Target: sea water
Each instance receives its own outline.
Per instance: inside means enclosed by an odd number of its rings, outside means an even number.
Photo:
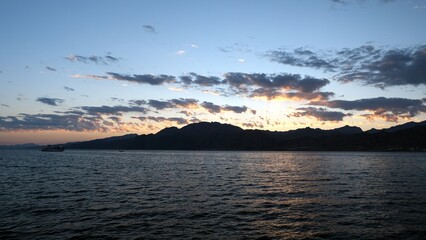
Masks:
[[[44,152],[33,150],[0,150],[0,239],[66,239],[70,238],[129,239],[337,239],[426,239],[426,153],[309,152],[224,152],[202,151],[91,151],[66,150],[62,152]]]

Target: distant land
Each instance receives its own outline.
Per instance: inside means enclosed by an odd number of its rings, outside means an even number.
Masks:
[[[80,142],[72,142],[63,145],[68,149],[106,149],[129,150],[251,150],[298,151],[426,151],[426,121],[421,122],[411,122],[381,130],[373,129],[364,132],[358,127],[345,126],[331,130],[326,130],[306,128],[282,132],[276,131],[254,130],[244,130],[236,126],[214,122],[203,122],[190,124],[179,129],[175,127],[166,128],[155,134],[143,135],[132,134],[116,137]]]
[[[246,130],[236,126],[215,122],[202,122],[187,125],[181,128],[172,127],[164,129],[155,134],[141,135],[134,134],[80,142],[73,142],[62,144],[66,149],[93,149],[116,150],[221,150],[298,151],[426,151],[426,121],[421,122],[411,122],[381,130],[373,129],[364,132],[360,127],[346,126],[330,130],[308,128],[286,131]],[[28,148],[41,148],[41,145],[31,144],[0,146],[0,149],[9,148],[19,149]]]

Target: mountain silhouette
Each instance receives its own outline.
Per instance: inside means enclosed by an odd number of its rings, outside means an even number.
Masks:
[[[426,149],[426,121],[419,123],[408,123],[382,130],[371,130],[364,132],[358,127],[346,126],[330,130],[306,128],[282,132],[259,130],[245,130],[236,126],[214,122],[203,122],[190,124],[181,128],[172,127],[164,129],[155,134],[141,135],[132,134],[121,136],[82,142],[75,142],[64,144],[67,149],[95,149],[172,150],[270,150],[343,151],[417,151]]]

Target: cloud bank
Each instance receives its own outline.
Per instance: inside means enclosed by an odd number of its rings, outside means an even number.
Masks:
[[[360,82],[365,85],[370,85],[382,88],[391,86],[410,85],[426,85],[426,46],[417,46],[413,47],[388,49],[384,48],[378,48],[371,45],[364,45],[357,48],[346,48],[336,51],[321,51],[315,52],[311,50],[303,48],[299,48],[292,50],[277,50],[269,51],[266,55],[271,61],[292,66],[312,68],[334,73],[333,79],[342,83],[355,82]]]
[[[176,85],[185,88],[191,87],[201,89],[204,91],[210,91],[209,89],[213,88],[215,92],[225,96],[236,94],[252,98],[265,98],[270,100],[274,99],[289,100],[325,100],[335,95],[333,92],[323,92],[318,91],[330,83],[329,79],[321,79],[308,76],[303,77],[298,74],[276,74],[232,72],[226,73],[223,77],[209,76],[205,76],[194,73],[189,73],[178,77],[164,74],[157,75],[143,74],[123,74],[111,72],[107,72],[107,75],[86,75],[78,74],[71,76],[75,78],[86,78],[100,80],[113,80],[126,81],[140,84],[159,85],[169,84]]]
[[[370,120],[378,119],[383,119],[389,122],[397,122],[401,119],[409,119],[422,113],[426,113],[426,106],[422,100],[401,98],[393,98],[377,97],[379,98],[374,98],[355,100],[352,101],[348,100],[318,101],[314,101],[309,103],[311,105],[321,106],[325,106],[329,108],[336,108],[346,110],[367,111],[371,113],[360,115]]]

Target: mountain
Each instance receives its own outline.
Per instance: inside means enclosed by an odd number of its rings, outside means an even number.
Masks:
[[[32,143],[28,143],[24,144],[10,145],[0,145],[0,149],[28,149],[39,148],[42,146]]]
[[[258,130],[244,130],[236,126],[214,122],[203,122],[190,124],[181,128],[172,127],[164,129],[155,134],[141,135],[131,134],[119,137],[114,137],[83,142],[66,143],[65,147],[71,149],[96,149],[171,150],[287,150],[347,151],[361,151],[426,150],[426,121],[419,123],[408,123],[387,129],[363,132],[360,128],[348,126],[330,130],[306,128],[283,132]]]
[[[374,128],[366,132],[370,133],[385,132],[391,132],[389,133],[395,132],[406,129],[414,128],[415,127],[422,126],[426,127],[426,121],[422,121],[424,122],[410,122],[403,124],[391,127],[391,128],[384,129],[380,130],[374,129]]]

